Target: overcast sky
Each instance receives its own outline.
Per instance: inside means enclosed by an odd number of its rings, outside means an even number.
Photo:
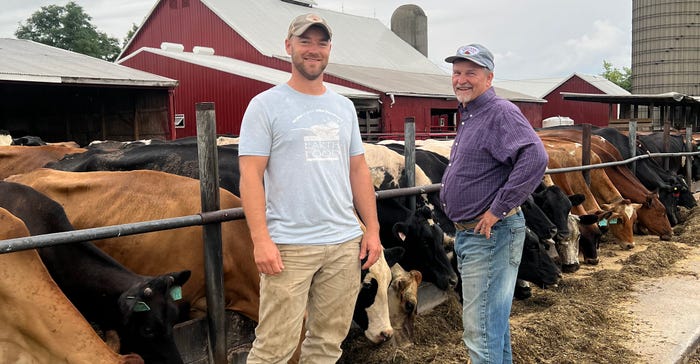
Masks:
[[[630,67],[632,0],[492,0],[486,1],[446,0],[420,0],[408,1],[386,0],[315,0],[318,7],[357,15],[377,18],[389,28],[393,10],[404,4],[415,4],[422,8],[428,19],[428,57],[436,64],[446,69],[450,66],[443,61],[446,56],[453,54],[460,45],[480,42],[495,54],[495,78],[502,80],[516,80],[567,76],[573,73],[600,74],[603,70],[603,60],[611,62],[615,68]],[[75,0],[92,19],[92,23],[101,31],[122,40],[133,23],[141,24],[157,0]],[[42,6],[54,4],[64,6],[68,0],[2,0],[4,9],[0,13],[0,37],[13,37],[17,27]]]

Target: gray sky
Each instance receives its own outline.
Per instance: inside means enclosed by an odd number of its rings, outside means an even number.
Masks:
[[[600,74],[603,70],[603,60],[610,61],[615,68],[630,67],[632,0],[492,0],[479,2],[462,0],[418,0],[408,1],[386,0],[315,0],[318,7],[357,15],[377,18],[389,28],[393,10],[404,4],[415,4],[423,9],[428,19],[428,57],[436,64],[446,69],[450,66],[442,61],[462,44],[481,43],[495,54],[495,78],[503,80],[515,80],[567,76],[573,73]],[[92,23],[101,31],[122,40],[133,23],[140,25],[155,4],[156,0],[75,0],[92,19]],[[3,10],[0,14],[0,37],[14,38],[14,32],[20,24],[41,7],[52,4],[65,5],[68,0],[3,0]]]

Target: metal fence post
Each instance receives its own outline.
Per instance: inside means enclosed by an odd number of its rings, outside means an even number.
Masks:
[[[405,167],[407,182],[407,187],[415,187],[415,119],[412,117],[405,118],[404,131],[404,145]],[[408,196],[408,204],[411,211],[416,211],[416,195]]]
[[[582,124],[582,166],[590,165],[591,153],[591,124]],[[590,176],[590,170],[583,170],[582,172],[585,182],[589,187],[591,183]]]
[[[222,236],[220,223],[212,223],[203,226],[205,274],[207,307],[207,318],[209,329],[209,349],[213,364],[226,364],[225,316],[224,307],[223,282]],[[200,177],[200,190],[202,205],[202,212],[216,211],[220,209],[219,181],[218,170],[218,158],[216,142],[216,123],[214,102],[196,103],[197,143]]]

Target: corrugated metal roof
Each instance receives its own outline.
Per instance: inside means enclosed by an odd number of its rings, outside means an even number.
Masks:
[[[164,87],[173,88],[177,86],[177,81],[81,54],[49,46],[28,40],[5,38],[0,38],[0,80],[7,81],[76,84],[152,87]]]
[[[261,53],[267,56],[289,59],[284,47],[284,40],[287,35],[289,22],[295,17],[301,14],[313,12],[325,18],[333,30],[332,49],[330,63],[367,67],[402,70],[408,72],[431,74],[444,74],[441,69],[399,37],[377,19],[353,15],[315,7],[311,8],[276,0],[200,0]]]
[[[333,75],[385,93],[404,96],[438,97],[443,98],[455,98],[450,75],[444,74],[430,74],[414,73],[395,70],[333,64],[329,64],[326,70],[327,74]],[[498,87],[495,87],[496,93],[500,96],[512,101],[539,102],[547,102],[545,100]]]
[[[657,106],[662,105],[697,105],[700,101],[700,97],[691,96],[680,93],[673,92],[658,94],[638,94],[616,95],[590,94],[563,92],[561,94],[565,100],[571,100],[592,102],[609,103],[648,105],[653,104]]]
[[[199,54],[190,52],[172,51],[148,47],[144,47],[122,59],[118,62],[124,62],[142,52],[152,53],[161,56],[200,66],[218,70],[224,72],[241,76],[274,85],[285,83],[290,79],[291,73],[239,60],[227,57],[209,54]],[[326,86],[338,93],[350,98],[361,99],[378,99],[379,95],[372,93],[327,82]]]
[[[565,77],[561,77],[523,80],[495,80],[494,85],[512,90],[539,98],[544,98],[557,88],[570,79],[575,76],[579,77],[608,95],[629,95],[630,93],[614,83],[601,76],[593,75],[588,75],[575,73]]]

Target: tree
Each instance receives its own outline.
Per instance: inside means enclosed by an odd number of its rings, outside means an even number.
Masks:
[[[55,5],[43,6],[22,24],[18,28],[15,32],[15,36],[19,39],[26,39],[102,59],[110,61],[115,60],[120,51],[118,38],[110,37],[105,33],[99,31],[89,22],[93,19],[84,12],[82,7],[70,1],[65,7]]]
[[[136,32],[139,28],[137,24],[133,23],[131,28],[127,33],[123,41],[123,47],[127,47],[126,46],[131,39],[132,39]]]
[[[613,67],[612,63],[604,60],[603,63],[604,72],[600,74],[600,75],[619,86],[628,91],[631,92],[632,88],[631,79],[631,69],[627,67],[622,67],[622,71],[614,67]]]

